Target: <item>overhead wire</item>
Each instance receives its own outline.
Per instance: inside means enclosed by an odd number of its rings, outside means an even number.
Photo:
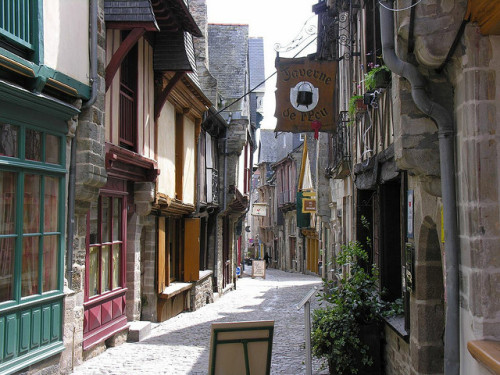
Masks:
[[[385,5],[379,0],[378,3],[381,6],[386,9],[390,11],[397,12],[408,10],[414,7],[422,1],[423,0],[419,0],[415,3],[407,7],[403,8],[391,8]]]
[[[236,99],[231,103],[215,113],[216,114],[211,114],[205,121],[220,114],[220,113],[224,111],[231,106],[241,100],[248,95],[253,92],[276,74],[277,74],[277,70],[274,71],[274,72],[261,82],[252,89],[247,92],[238,98]],[[317,36],[316,36],[299,51],[295,54],[292,58],[296,57],[310,45],[315,41],[317,40]]]

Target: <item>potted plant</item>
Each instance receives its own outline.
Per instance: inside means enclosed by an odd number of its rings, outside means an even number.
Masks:
[[[356,113],[366,111],[367,107],[365,103],[364,102],[364,97],[360,95],[354,95],[350,98],[349,103],[349,105],[348,110],[351,121],[351,123],[354,119]]]
[[[319,296],[324,306],[314,311],[313,317],[312,342],[313,354],[317,357],[326,359],[330,369],[330,374],[342,375],[361,374],[380,374],[380,339],[382,318],[390,311],[395,310],[390,304],[382,301],[377,284],[378,272],[375,266],[367,267],[369,259],[368,255],[359,242],[352,242],[343,247],[336,260],[338,265],[343,271],[338,282],[325,281],[323,290]]]
[[[365,75],[365,87],[367,91],[372,91],[378,88],[384,88],[388,86],[391,81],[391,72],[385,64],[381,66],[377,66],[373,68],[367,73]]]

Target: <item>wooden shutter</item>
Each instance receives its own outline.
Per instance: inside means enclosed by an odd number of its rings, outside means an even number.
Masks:
[[[158,217],[158,260],[157,264],[158,272],[157,271],[158,278],[157,283],[158,293],[162,293],[165,288],[165,276],[166,270],[165,266],[166,264],[165,260],[166,252],[165,244],[166,246],[165,237],[165,217]]]
[[[185,218],[184,259],[184,281],[189,282],[199,280],[199,265],[200,243],[200,218]]]

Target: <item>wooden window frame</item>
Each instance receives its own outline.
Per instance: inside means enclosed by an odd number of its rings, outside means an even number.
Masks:
[[[138,110],[137,112],[138,102],[138,48],[136,43],[130,50],[124,58],[121,65],[120,75],[119,106],[119,146],[134,152],[138,152]],[[122,40],[124,40],[128,34],[127,32],[122,32]],[[125,103],[131,103],[128,107]],[[128,68],[124,69],[126,65]],[[130,73],[127,75],[123,73]]]
[[[0,171],[15,173],[16,182],[15,195],[15,233],[0,235],[0,239],[14,238],[13,293],[12,299],[0,303],[0,310],[4,308],[18,305],[53,295],[61,294],[63,289],[63,276],[65,228],[64,222],[65,216],[65,171],[64,135],[59,133],[13,121],[3,121],[0,117],[0,124],[6,124],[18,127],[17,144],[17,156],[13,157],[0,155]],[[40,218],[44,218],[45,200],[45,179],[49,177],[58,178],[57,231],[45,231],[44,220],[40,220],[38,233],[24,233],[23,223],[24,211],[24,188],[26,175],[33,175],[40,176],[40,187],[39,206]],[[38,251],[38,279],[37,286],[38,292],[24,297],[21,296],[21,275],[23,247],[23,238],[39,236]],[[44,237],[58,235],[58,248],[56,252],[57,259],[57,276],[56,289],[43,293],[43,253]],[[33,130],[41,134],[41,160],[35,161],[26,158],[26,130]],[[46,135],[59,137],[59,164],[46,163]]]
[[[183,166],[184,158],[184,117],[182,113],[176,112],[175,117],[175,182],[175,194],[177,199],[182,201],[183,197],[183,180],[184,170]]]
[[[43,60],[43,0],[3,0],[3,5],[10,9],[14,6],[17,8],[13,10],[18,16],[13,20],[8,17],[3,18],[7,24],[0,25],[0,34],[3,38],[0,44],[0,50],[6,51],[8,55],[12,54],[39,65]]]
[[[4,172],[16,173],[14,232],[7,235],[1,235],[0,239],[9,237],[14,239],[12,281],[13,287],[10,299],[0,303],[0,324],[2,335],[0,342],[3,357],[0,363],[0,373],[8,373],[21,369],[20,365],[29,361],[33,363],[41,361],[63,351],[63,320],[64,314],[63,303],[65,232],[65,219],[66,157],[65,148],[66,142],[65,129],[56,123],[37,123],[27,109],[26,113],[16,112],[12,118],[7,118],[10,114],[5,111],[0,111],[0,123],[18,126],[17,147],[17,154],[13,156],[0,155],[0,169]],[[38,204],[40,214],[39,233],[31,234],[39,236],[38,247],[38,278],[37,293],[22,297],[22,274],[24,226],[24,192],[25,178],[28,174],[40,176],[40,195]],[[45,200],[44,181],[48,177],[59,178],[57,204],[57,231],[47,233],[44,221]],[[26,160],[26,142],[25,138],[27,128],[42,133],[41,161]],[[57,243],[55,269],[50,268],[46,270],[44,266],[44,238],[49,235],[58,235]],[[50,134],[59,138],[59,163],[46,163],[46,134]],[[44,292],[43,282],[44,270],[56,274],[55,289]]]
[[[105,191],[99,197],[96,209],[97,211],[97,220],[98,226],[97,241],[94,243],[90,243],[90,210],[87,214],[86,223],[87,228],[86,243],[86,252],[85,261],[86,265],[85,272],[85,276],[84,301],[87,302],[102,298],[109,294],[113,293],[120,289],[124,289],[126,284],[126,260],[127,232],[126,228],[127,218],[127,193],[123,192]],[[89,292],[90,263],[90,247],[98,247],[98,279],[97,281],[98,289],[96,294],[91,296]],[[109,273],[108,271],[110,289],[106,291],[102,290],[101,280],[102,260],[102,248],[109,245],[110,249]],[[119,286],[113,289],[112,285],[113,271],[112,249],[114,245],[121,245],[120,254],[121,257]],[[113,198],[121,199],[121,209],[120,213],[121,219],[120,236],[121,240],[113,240],[113,203]],[[102,228],[103,224],[102,219],[103,215],[102,198],[110,198],[110,205],[108,208],[109,214],[108,214],[110,234],[110,241],[102,242]]]

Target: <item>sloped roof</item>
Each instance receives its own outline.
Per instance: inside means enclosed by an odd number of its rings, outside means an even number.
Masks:
[[[156,21],[152,7],[152,6],[149,0],[136,1],[118,0],[110,1],[112,0],[104,0],[104,7],[105,21],[130,22],[151,22],[156,23]]]
[[[133,1],[127,0],[104,0],[104,13],[106,22],[117,22],[126,23],[143,22],[155,24],[157,29],[164,31],[177,31],[181,30],[186,31],[194,36],[201,37],[202,33],[189,11],[187,3],[183,0],[137,0]]]
[[[181,31],[173,32],[160,32],[156,34],[153,61],[153,68],[157,71],[180,71],[191,72],[195,71],[196,66],[192,36],[189,33]]]

